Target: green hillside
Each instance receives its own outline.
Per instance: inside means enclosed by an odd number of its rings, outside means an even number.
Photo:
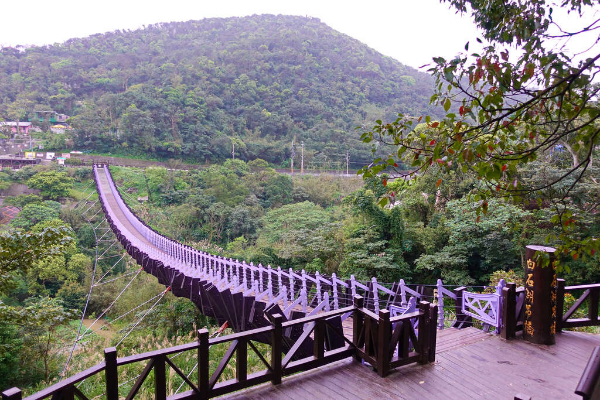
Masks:
[[[261,15],[241,18],[210,19],[152,25],[136,31],[119,31],[95,35],[50,46],[21,49],[5,48],[0,51],[0,116],[6,120],[35,119],[35,110],[51,110],[71,116],[70,122],[75,130],[66,144],[78,149],[167,158],[182,158],[200,161],[217,161],[231,156],[231,141],[236,141],[236,157],[247,159],[261,158],[278,164],[289,157],[292,138],[305,143],[306,161],[324,162],[342,158],[348,149],[353,162],[369,160],[370,149],[359,142],[355,127],[382,118],[391,118],[398,112],[414,115],[432,111],[428,105],[433,81],[430,77],[379,53],[358,41],[332,29],[317,19],[292,16]]]

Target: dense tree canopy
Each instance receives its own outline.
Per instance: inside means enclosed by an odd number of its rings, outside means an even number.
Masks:
[[[354,128],[366,121],[391,116],[398,107],[413,115],[430,110],[428,99],[432,92],[432,78],[379,53],[359,42],[328,27],[317,19],[300,17],[263,15],[258,16],[156,24],[136,31],[117,31],[44,47],[32,47],[24,49],[4,48],[0,50],[0,116],[7,118],[29,118],[44,129],[48,122],[36,120],[35,111],[52,109],[72,116],[70,122],[75,129],[73,141],[58,141],[53,134],[46,144],[49,148],[71,144],[79,150],[134,154],[167,158],[174,157],[213,161],[231,157],[234,142],[236,158],[248,160],[259,158],[279,164],[290,157],[292,139],[305,142],[305,160],[307,165],[315,159],[321,166],[334,160],[343,162],[349,149],[352,161],[368,160],[368,147],[361,144]]]
[[[448,0],[459,13],[471,15],[484,34],[477,53],[468,54],[469,42],[465,47],[466,53],[449,60],[437,56],[430,70],[436,80],[436,91],[431,99],[432,103],[442,106],[447,115],[438,121],[432,116],[415,116],[403,111],[394,122],[387,123],[379,120],[372,130],[363,134],[363,142],[383,142],[394,147],[389,156],[377,158],[371,168],[365,168],[364,172],[367,177],[386,169],[394,169],[403,160],[418,174],[432,172],[439,175],[438,186],[458,170],[475,175],[479,181],[473,188],[474,200],[478,201],[478,215],[488,213],[491,197],[499,196],[520,203],[537,202],[539,207],[552,208],[556,216],[551,221],[563,230],[548,237],[549,242],[560,244],[573,258],[593,256],[600,246],[595,236],[583,233],[586,224],[580,201],[576,201],[578,184],[590,185],[585,206],[598,205],[598,169],[593,166],[600,133],[597,75],[599,71],[597,31],[600,27],[600,20],[586,22],[584,18],[598,6],[598,1],[580,0],[553,2],[548,1]],[[527,165],[541,159],[557,163],[553,173],[528,180]],[[560,13],[580,20],[580,29],[570,32],[560,27]],[[586,44],[577,49],[564,41],[575,38]],[[571,156],[565,165],[559,153]],[[382,204],[391,199],[387,194]]]

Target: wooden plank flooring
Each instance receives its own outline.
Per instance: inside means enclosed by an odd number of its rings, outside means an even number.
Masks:
[[[593,348],[600,345],[600,335],[571,332],[564,332],[557,336],[555,346],[534,345],[519,339],[506,342],[496,335],[485,333],[474,328],[468,328],[463,330],[449,329],[438,331],[438,349],[435,363],[427,365],[410,365],[398,369],[385,378],[381,378],[368,366],[345,360],[317,369],[285,378],[280,386],[266,384],[230,395],[228,399],[389,399],[395,398],[414,399],[511,399],[518,393],[529,395],[534,399],[580,399],[574,391]]]

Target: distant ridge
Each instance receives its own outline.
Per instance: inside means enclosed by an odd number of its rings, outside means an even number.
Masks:
[[[290,157],[292,138],[298,144],[304,140],[306,162],[325,164],[342,160],[348,150],[353,163],[369,160],[371,150],[359,141],[356,126],[370,125],[378,118],[394,118],[398,112],[415,115],[433,111],[428,105],[433,83],[432,78],[379,53],[360,42],[332,29],[316,18],[276,15],[258,15],[249,17],[215,18],[196,21],[161,23],[133,31],[117,31],[69,40],[62,44],[22,49],[4,48],[0,50],[0,116],[6,119],[30,119],[46,128],[33,111],[50,109],[71,116],[71,125],[75,128],[72,146],[82,150],[213,161],[231,157],[233,140],[237,158],[246,159],[261,158],[279,165]],[[48,146],[65,147],[58,138]]]

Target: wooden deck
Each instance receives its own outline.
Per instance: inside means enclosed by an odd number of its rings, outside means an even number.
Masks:
[[[600,346],[600,336],[574,332],[564,332],[556,336],[556,346],[534,345],[519,339],[506,342],[496,335],[485,333],[474,328],[462,330],[448,329],[438,332],[438,349],[435,363],[427,365],[411,365],[397,369],[385,378],[381,378],[367,366],[346,360],[284,379],[281,385],[266,384],[227,396],[233,399],[373,399],[395,398],[416,399],[512,399],[515,394],[529,395],[534,399],[582,399],[573,393],[594,346]]]

